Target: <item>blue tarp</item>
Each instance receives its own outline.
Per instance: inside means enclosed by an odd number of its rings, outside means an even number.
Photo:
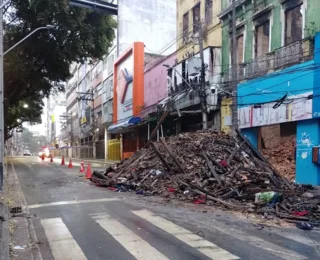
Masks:
[[[131,117],[130,119],[123,121],[120,122],[115,124],[112,124],[108,129],[109,132],[116,132],[123,129],[139,124],[141,121],[142,123],[142,118],[138,117]]]

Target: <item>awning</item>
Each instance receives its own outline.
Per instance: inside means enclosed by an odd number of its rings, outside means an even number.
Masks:
[[[126,128],[128,128],[132,126],[134,126],[138,124],[143,121],[143,119],[139,117],[132,117],[129,119],[124,121],[118,122],[120,123],[113,124],[108,128],[108,132],[115,133],[120,131]]]

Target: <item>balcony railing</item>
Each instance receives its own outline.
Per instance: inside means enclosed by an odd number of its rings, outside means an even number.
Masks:
[[[237,81],[240,81],[253,79],[274,71],[283,69],[296,64],[312,59],[313,55],[313,43],[311,39],[307,38],[302,40],[301,40],[285,46],[274,51],[254,59],[250,61],[237,66]],[[227,83],[233,81],[233,74],[231,69],[223,72],[224,82]]]

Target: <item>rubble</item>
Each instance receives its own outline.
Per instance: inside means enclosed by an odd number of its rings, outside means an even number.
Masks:
[[[272,165],[278,170],[281,175],[286,177],[287,178],[292,181],[295,179],[295,157],[294,159],[295,151],[295,146],[296,140],[295,136],[290,136],[289,138],[281,142],[281,143],[278,147],[274,148],[267,149],[263,149],[262,153],[265,157],[270,163]]]
[[[197,204],[212,204],[230,209],[260,214],[269,219],[275,217],[283,218],[290,222],[316,220],[320,220],[320,191],[308,186],[296,185],[288,180],[269,164],[265,158],[246,141],[239,132],[236,137],[216,131],[200,131],[193,133],[185,133],[164,139],[159,142],[149,142],[144,149],[137,152],[129,159],[124,160],[115,167],[109,167],[105,172],[94,172],[91,181],[98,185],[114,188],[118,191],[134,190],[138,194],[146,196],[158,194],[167,198],[173,198]]]

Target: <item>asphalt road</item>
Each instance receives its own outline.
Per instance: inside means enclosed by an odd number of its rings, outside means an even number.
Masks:
[[[94,260],[111,259],[121,260],[136,259],[181,259],[185,260],[198,259],[214,259],[218,260],[241,259],[263,260],[286,259],[320,259],[320,232],[315,230],[307,232],[294,228],[266,227],[261,230],[247,220],[237,218],[229,213],[222,212],[216,209],[209,210],[202,208],[186,207],[182,204],[172,202],[164,204],[162,199],[153,197],[140,197],[133,193],[117,193],[104,188],[96,187],[80,175],[78,166],[72,169],[62,166],[57,162],[42,161],[38,158],[10,158],[13,168],[9,163],[9,174],[17,174],[29,210],[43,260],[86,259]]]

